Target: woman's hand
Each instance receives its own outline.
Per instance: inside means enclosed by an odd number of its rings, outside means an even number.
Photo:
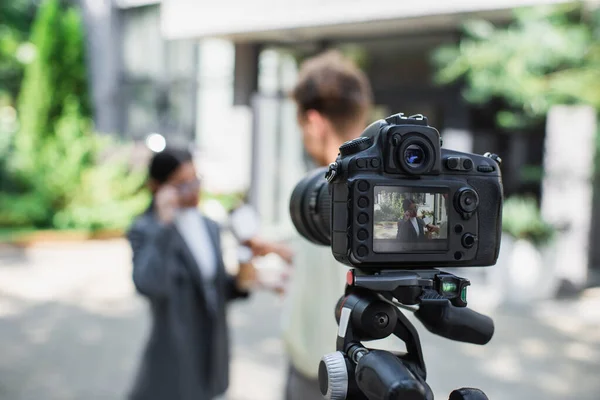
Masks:
[[[176,212],[179,205],[179,202],[177,190],[171,186],[166,185],[162,188],[156,193],[155,198],[155,210],[159,218],[162,222],[167,224],[173,221]]]
[[[255,257],[264,256],[272,253],[277,255],[283,259],[286,263],[291,264],[294,256],[293,251],[289,247],[282,243],[269,242],[259,238],[253,238],[244,243],[244,244],[250,247]]]
[[[283,269],[271,270],[261,270],[259,271],[256,283],[256,288],[272,292],[281,296],[285,294],[289,279],[292,272],[292,268],[291,265],[286,265]]]
[[[239,290],[243,291],[247,291],[253,288],[253,287],[257,281],[257,270],[251,262],[246,263],[240,263],[238,272],[236,276],[236,284]]]
[[[439,227],[439,226],[428,224],[427,223],[426,227],[430,233],[431,232],[439,233],[440,228]]]

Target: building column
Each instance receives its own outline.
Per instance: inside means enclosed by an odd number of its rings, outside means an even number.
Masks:
[[[196,141],[199,147],[197,163],[204,175],[205,189],[210,192],[219,193],[228,193],[246,191],[250,185],[251,145],[252,117],[250,107],[244,105],[234,106],[236,94],[240,96],[237,100],[241,102],[250,100],[243,99],[254,86],[243,79],[236,79],[236,76],[250,76],[251,67],[242,62],[238,63],[237,46],[229,40],[215,39],[202,39],[199,44],[198,89]]]
[[[595,110],[588,106],[555,106],[550,111],[547,118],[544,164],[545,174],[542,187],[542,217],[560,229],[554,238],[552,264],[548,266],[548,271],[562,282],[563,288],[574,290],[582,289],[586,285],[589,263],[591,242],[593,182],[597,124]]]
[[[250,106],[252,95],[258,90],[258,68],[260,48],[257,44],[247,43],[235,43],[235,49],[234,72],[234,106]]]
[[[94,113],[95,128],[98,132],[111,133],[120,133],[119,113],[119,89],[120,65],[119,54],[120,40],[119,42],[120,22],[118,16],[118,10],[114,8],[111,0],[81,0],[81,4],[84,22],[86,39],[88,72]]]

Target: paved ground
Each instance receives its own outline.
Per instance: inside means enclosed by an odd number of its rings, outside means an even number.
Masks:
[[[123,399],[145,338],[148,323],[144,302],[134,294],[129,278],[129,250],[123,241],[43,246],[27,252],[0,250],[0,400],[78,400]],[[421,329],[430,382],[438,399],[444,399],[453,387],[476,386],[483,388],[493,400],[535,399],[554,400],[565,399],[598,400],[600,387],[600,293],[589,292],[586,298],[567,302],[548,302],[542,305],[496,309],[492,314],[496,323],[496,335],[490,344],[484,347],[455,343],[434,336]],[[280,302],[276,295],[261,293],[248,302],[233,305],[231,315],[234,345],[233,375],[229,400],[276,400],[281,398],[285,364],[278,333]]]
[[[386,223],[376,224],[374,228],[375,232],[374,233],[375,238],[380,239],[395,239],[397,235],[398,228],[396,222],[384,222]]]

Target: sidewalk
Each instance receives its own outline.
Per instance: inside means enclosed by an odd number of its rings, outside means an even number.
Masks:
[[[44,246],[21,253],[0,251],[0,400],[94,400],[123,399],[136,368],[140,351],[146,338],[148,322],[144,301],[135,294],[130,279],[130,253],[126,242],[112,241]],[[492,312],[496,327],[496,335],[486,347],[452,342],[429,334],[417,321],[415,325],[420,333],[428,370],[428,380],[438,399],[445,399],[452,389],[462,386],[481,387],[492,400],[538,399],[551,400],[597,400],[600,387],[600,290],[589,290],[584,297],[575,301],[555,301],[496,310]],[[232,379],[229,400],[279,400],[283,391],[286,363],[279,335],[281,303],[277,296],[269,293],[257,293],[250,301],[237,303],[231,307],[230,317],[233,345]],[[387,340],[376,344],[389,349],[401,349],[397,341]],[[478,306],[472,297],[471,306]]]

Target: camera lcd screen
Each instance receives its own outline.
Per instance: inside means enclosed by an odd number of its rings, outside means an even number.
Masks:
[[[406,253],[448,251],[448,189],[429,188],[426,192],[419,188],[391,186],[375,186],[374,191],[374,230],[373,251],[380,253]]]

